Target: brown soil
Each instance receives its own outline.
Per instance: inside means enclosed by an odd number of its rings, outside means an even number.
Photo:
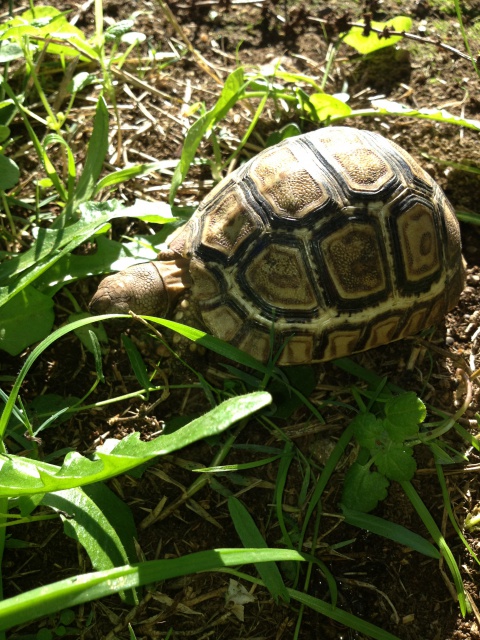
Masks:
[[[323,516],[316,553],[337,579],[339,606],[406,640],[475,640],[480,638],[478,567],[448,523],[430,452],[418,450],[415,487],[442,530],[460,567],[473,612],[464,620],[452,595],[451,579],[445,566],[378,536],[346,526],[337,515],[347,459],[330,482],[322,503]],[[238,61],[245,66],[272,63],[280,57],[287,71],[322,77],[329,42],[334,36],[336,20],[348,14],[358,21],[362,14],[360,4],[351,0],[333,0],[327,5],[317,2],[280,2],[244,3],[173,0],[169,3],[187,38],[222,80]],[[294,605],[275,604],[265,589],[255,589],[256,602],[246,605],[244,623],[225,609],[226,574],[205,574],[157,585],[144,592],[141,604],[133,611],[116,597],[78,607],[69,632],[87,639],[129,638],[129,622],[138,638],[247,638],[251,640],[293,638],[299,609]],[[326,84],[328,94],[348,90],[353,109],[368,109],[370,97],[380,94],[409,106],[444,108],[455,114],[480,119],[479,83],[471,64],[438,47],[405,40],[400,45],[363,58],[345,46],[341,47]],[[178,507],[170,516],[142,527],[143,520],[165,497],[168,508],[196,478],[183,461],[209,466],[217,450],[215,443],[199,443],[150,467],[142,476],[120,477],[109,485],[131,508],[138,528],[138,548],[145,559],[177,557],[201,550],[241,545],[230,520],[224,497],[208,485],[191,501]],[[461,405],[464,389],[458,389],[457,366],[468,367],[480,290],[480,259],[477,228],[466,224],[462,229],[469,270],[468,285],[456,310],[447,317],[445,326],[428,338],[442,351],[423,349],[412,367],[407,366],[417,342],[409,340],[356,356],[355,361],[404,389],[417,391],[430,407],[454,414],[456,394]],[[157,91],[153,93],[120,78],[116,97],[122,113],[124,158],[132,162],[179,157],[187,121],[181,112],[182,100],[213,105],[221,89],[189,53],[179,61],[159,71],[150,66],[140,75],[141,62],[129,61],[124,68]],[[477,132],[410,118],[377,117],[347,120],[346,124],[377,130],[409,150],[440,183],[457,210],[478,212],[479,177],[441,163],[436,160],[480,166]],[[80,413],[57,428],[42,432],[42,454],[47,456],[68,446],[85,454],[107,436],[120,438],[136,429],[147,436],[180,416],[185,419],[209,407],[202,391],[194,389],[185,397],[184,390],[173,390],[147,423],[140,402],[116,404],[99,411]],[[60,521],[50,520],[15,528],[11,535],[32,545],[29,549],[9,550],[3,567],[6,597],[92,569],[81,548],[62,533]],[[350,386],[359,383],[330,363],[315,368],[318,383],[311,397],[326,421],[315,428],[305,410],[277,422],[307,458],[328,448],[354,414]],[[73,336],[53,345],[37,363],[21,391],[24,402],[44,393],[83,397],[95,378],[94,360]],[[271,546],[280,546],[282,537],[271,506],[278,463],[243,472],[243,485],[233,476],[218,477],[227,492],[242,492],[242,500]],[[107,380],[89,402],[126,393],[138,387],[121,344],[120,330],[124,330],[135,339],[146,361],[154,368],[159,358],[158,346],[142,330],[112,323],[108,327],[110,342],[103,361]],[[464,50],[457,22],[448,0],[387,1],[370,5],[376,21],[400,14],[412,16],[415,29],[425,24],[427,35]],[[181,50],[182,44],[156,3],[104,0],[104,12],[107,25],[136,13],[136,26],[159,51]],[[468,464],[447,468],[450,499],[460,526],[478,501],[478,454],[455,435],[448,435],[449,444],[468,456]],[[388,497],[374,513],[430,537],[399,485],[393,483]],[[340,639],[364,637],[306,608],[298,637]],[[131,203],[137,196],[167,199],[170,175],[158,174],[122,185],[117,196]],[[291,531],[301,528],[304,514],[303,470],[299,457],[292,467],[286,489]],[[222,124],[222,150],[227,156],[245,132],[253,114],[239,104]],[[192,169],[178,196],[180,204],[195,204],[209,189],[213,180],[207,165]],[[255,421],[240,434],[237,444],[283,446],[276,433]],[[81,3],[56,1],[51,3],[78,16],[77,26],[93,34],[93,5],[84,11]],[[273,107],[262,118],[251,141],[259,145],[288,118],[275,122]],[[185,383],[197,378],[168,358],[162,361],[162,376]],[[156,119],[156,125],[139,132],[140,112],[132,97],[123,92],[125,84]],[[315,568],[307,590],[313,596],[328,599],[328,587],[322,574]],[[474,39],[480,4],[473,0],[464,3],[465,23]],[[79,163],[92,121],[82,121],[75,139]],[[96,282],[83,282],[71,287],[85,308]],[[474,385],[473,399],[461,422],[470,429],[477,413],[478,391]],[[2,358],[3,373],[14,376],[23,358]],[[57,296],[59,326],[71,302],[61,291]],[[43,176],[41,169],[27,157],[21,168],[24,175]],[[237,449],[225,462],[249,462],[251,453]],[[206,374],[221,382],[224,371],[214,360]],[[213,148],[207,140],[198,151],[203,158],[213,159]],[[11,638],[37,631],[39,623],[17,631]],[[55,629],[58,618],[41,621],[40,627]],[[115,238],[130,230],[118,224],[113,231]],[[467,536],[474,550],[480,549],[475,536]],[[182,613],[179,605],[187,605],[192,612]],[[311,551],[311,530],[305,551]],[[310,17],[328,20],[323,26]]]

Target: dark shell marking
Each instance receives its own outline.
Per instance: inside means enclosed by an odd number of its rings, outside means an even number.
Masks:
[[[264,361],[283,346],[279,364],[296,364],[337,358],[408,336],[440,321],[456,303],[465,283],[459,228],[453,209],[436,183],[404,150],[375,133],[340,127],[330,127],[287,140],[264,151],[223,180],[210,193],[170,248],[191,260],[190,272],[193,282],[190,299],[208,330]]]

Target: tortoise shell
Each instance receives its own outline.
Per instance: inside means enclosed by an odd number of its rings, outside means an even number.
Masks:
[[[459,226],[453,209],[438,185],[409,154],[377,133],[343,127],[330,127],[288,139],[264,151],[222,180],[205,199],[195,214],[170,245],[171,252],[187,259],[191,283],[190,300],[198,317],[212,334],[233,344],[265,362],[271,354],[280,353],[278,364],[289,365],[334,359],[403,338],[439,322],[456,303],[465,283]]]

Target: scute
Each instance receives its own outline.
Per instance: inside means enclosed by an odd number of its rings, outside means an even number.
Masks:
[[[331,127],[286,140],[264,151],[223,180],[205,200],[180,236],[174,241],[173,250],[191,258],[191,302],[208,330],[265,362],[277,352],[280,365],[299,364],[338,358],[411,335],[438,321],[457,303],[465,281],[459,227],[453,210],[440,188],[404,150],[377,134],[345,127]]]
[[[261,222],[249,208],[241,190],[234,185],[232,189],[226,189],[207,211],[202,232],[202,243],[206,246],[216,250],[223,254],[226,258],[233,256],[243,242],[253,233],[257,230]]]
[[[301,250],[295,246],[286,246],[279,244],[270,244],[253,257],[245,272],[245,279],[248,284],[252,298],[257,298],[269,305],[286,311],[295,310],[308,311],[314,309],[317,305],[314,289],[309,280],[308,267],[303,263]]]
[[[416,202],[399,217],[397,223],[398,235],[402,258],[402,263],[406,280],[410,282],[416,282],[437,272],[441,267],[437,232],[433,209],[420,202]]]
[[[376,148],[365,144],[364,132],[357,131],[353,129],[346,130],[339,145],[339,137],[334,134],[332,127],[332,135],[320,133],[318,143],[318,147],[325,159],[340,176],[344,179],[351,190],[363,193],[377,192],[391,182],[395,175],[392,167]]]
[[[350,223],[335,231],[325,238],[318,249],[325,257],[325,265],[330,275],[337,296],[345,300],[364,298],[373,294],[378,294],[385,291],[387,284],[385,270],[375,228],[371,225],[364,224]]]
[[[256,186],[259,193],[267,202],[273,214],[279,217],[302,218],[315,209],[320,207],[328,200],[328,194],[320,182],[313,177],[304,162],[298,160],[291,150],[285,147],[267,153],[251,165],[250,176]]]

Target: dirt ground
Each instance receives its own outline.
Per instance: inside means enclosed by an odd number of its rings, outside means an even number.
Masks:
[[[452,594],[451,579],[445,566],[380,537],[346,526],[337,515],[345,464],[336,473],[325,494],[318,553],[338,582],[339,606],[406,640],[475,640],[479,638],[479,570],[447,520],[430,453],[421,450],[417,452],[418,471],[413,483],[447,539],[461,568],[473,613],[463,620]],[[225,2],[182,0],[168,3],[188,39],[222,80],[239,63],[245,66],[271,64],[280,57],[287,71],[322,77],[328,50],[340,18],[362,19],[362,4],[349,0],[322,2]],[[225,612],[226,575],[206,574],[158,585],[147,592],[133,614],[115,598],[78,607],[69,633],[86,639],[129,638],[129,622],[139,638],[165,638],[172,627],[171,638],[292,639],[298,613],[293,605],[274,604],[267,591],[255,589],[256,602],[246,606],[244,622]],[[327,93],[349,92],[353,109],[368,109],[371,97],[381,95],[415,108],[438,107],[469,118],[480,119],[479,82],[470,63],[437,46],[405,40],[400,45],[363,58],[346,46],[341,46],[325,87]],[[192,501],[179,507],[168,517],[144,526],[144,518],[164,497],[170,505],[195,478],[185,461],[209,466],[216,449],[202,442],[164,460],[138,477],[120,477],[109,485],[132,509],[138,528],[138,545],[145,559],[168,558],[217,547],[240,546],[223,497],[207,485]],[[416,390],[430,407],[454,414],[456,396],[461,400],[463,389],[458,389],[457,367],[476,369],[472,336],[476,328],[480,281],[480,257],[477,227],[462,225],[464,252],[469,267],[468,284],[457,308],[447,317],[445,325],[429,338],[441,351],[423,350],[412,369],[407,366],[417,342],[408,340],[355,356],[356,362],[407,390]],[[220,89],[189,53],[179,61],[159,71],[146,64],[140,78],[157,92],[153,94],[132,84],[133,100],[120,77],[116,93],[122,117],[124,156],[133,162],[180,157],[187,119],[181,113],[181,99],[213,106]],[[480,166],[478,132],[409,118],[377,117],[349,119],[345,124],[378,131],[402,145],[441,184],[457,211],[479,213],[479,177],[436,160]],[[208,407],[201,391],[172,390],[167,400],[156,408],[154,422],[146,425],[137,402],[81,414],[42,434],[44,455],[68,447],[87,453],[107,434],[119,438],[132,431],[155,432],[161,423],[194,415]],[[72,540],[64,535],[59,520],[16,528],[15,537],[35,544],[31,549],[9,550],[4,569],[6,597],[90,569],[89,561]],[[314,368],[318,383],[310,398],[319,408],[327,424],[311,429],[304,409],[278,423],[306,456],[328,448],[352,417],[350,385],[358,383],[329,363]],[[94,360],[73,337],[52,346],[28,377],[21,397],[28,400],[43,392],[82,397],[94,378]],[[374,19],[381,21],[399,14],[413,17],[413,31],[465,50],[450,0],[386,1],[370,5]],[[136,384],[121,344],[122,329],[136,339],[146,360],[154,364],[158,358],[155,345],[137,328],[111,323],[108,327],[110,342],[103,361],[108,382],[95,395],[96,400],[129,392]],[[104,0],[104,12],[107,25],[135,14],[137,27],[160,52],[181,48],[179,37],[155,2]],[[478,454],[455,435],[448,436],[451,445],[469,457],[467,465],[456,465],[446,471],[451,502],[460,525],[478,502]],[[244,473],[250,489],[241,497],[269,543],[278,546],[281,534],[270,509],[276,464]],[[427,531],[399,486],[393,483],[388,497],[375,512],[428,538]],[[306,609],[298,637],[344,640],[364,637]],[[157,173],[145,181],[132,181],[121,187],[119,197],[129,204],[138,196],[167,200],[170,175]],[[180,204],[196,204],[214,183],[207,164],[192,169],[177,196]],[[249,125],[248,114],[241,106],[226,118],[222,139],[225,153],[234,147]],[[71,13],[82,30],[93,34],[93,5],[55,0],[52,4]],[[473,0],[461,4],[474,53],[480,40],[480,3]],[[254,422],[242,432],[240,444],[277,444],[275,434]],[[251,140],[260,146],[269,133],[288,121],[274,122],[274,110],[267,110]],[[291,507],[298,504],[302,479],[300,467],[290,476],[286,491]],[[77,299],[86,307],[97,282],[90,280],[71,285]],[[474,429],[479,389],[474,381],[472,402],[460,423]],[[326,599],[328,589],[322,574],[314,572],[308,593]],[[139,102],[158,117],[157,125],[138,130]],[[2,357],[2,373],[14,375],[25,355],[18,358]],[[71,304],[62,292],[57,297],[59,326]],[[166,363],[164,373],[189,382],[191,374]],[[26,158],[21,171],[39,175],[41,170]],[[248,455],[239,448],[226,462],[248,461]],[[235,493],[241,488],[226,475],[218,480]],[[115,238],[134,230],[120,223],[112,230]],[[200,150],[201,157],[212,158],[213,149],[205,141]],[[10,636],[15,639],[39,628],[37,623]],[[78,149],[89,132],[88,122],[77,137]],[[468,535],[469,543],[478,554],[480,545],[475,535]],[[124,70],[138,75],[139,63],[126,64]],[[300,528],[303,512],[291,509]],[[56,618],[40,623],[46,628],[55,628]],[[191,612],[182,614],[178,606],[187,605]],[[210,376],[220,369],[210,362]]]

